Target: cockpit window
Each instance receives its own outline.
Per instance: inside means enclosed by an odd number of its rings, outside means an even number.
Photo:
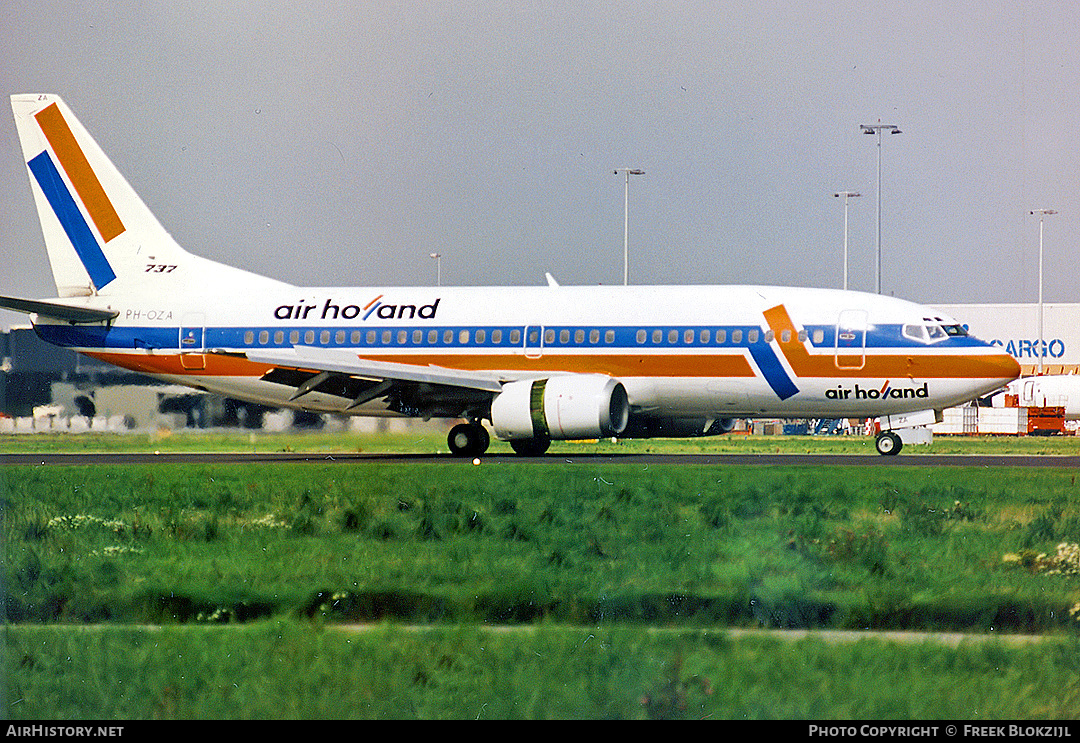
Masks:
[[[934,343],[950,337],[960,337],[969,335],[964,326],[935,317],[933,318],[924,318],[922,323],[910,323],[903,326],[902,332],[905,337],[923,343]]]
[[[943,328],[939,325],[934,324],[930,324],[925,327],[931,342],[941,340],[947,337],[947,335]]]
[[[910,339],[925,343],[928,342],[928,337],[926,331],[925,326],[920,324],[907,324],[903,326],[903,335]]]

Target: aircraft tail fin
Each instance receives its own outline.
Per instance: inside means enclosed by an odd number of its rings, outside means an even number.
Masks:
[[[14,116],[59,297],[155,292],[176,286],[204,287],[215,279],[236,281],[236,274],[246,273],[187,253],[171,237],[59,96],[51,94],[19,94],[11,97]]]

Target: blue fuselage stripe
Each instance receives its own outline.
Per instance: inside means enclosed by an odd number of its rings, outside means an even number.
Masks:
[[[769,385],[781,400],[785,400],[795,395],[799,391],[789,377],[771,346],[763,344],[749,346],[751,355]]]
[[[44,151],[27,163],[29,167],[87,271],[95,287],[99,290],[115,279],[116,275],[47,152]]]

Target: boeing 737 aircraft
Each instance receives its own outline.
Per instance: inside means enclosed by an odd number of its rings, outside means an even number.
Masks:
[[[362,288],[298,287],[186,253],[168,234],[59,97],[51,94],[13,95],[12,107],[59,296],[46,299],[0,298],[0,306],[29,313],[37,333],[47,341],[159,379],[266,405],[343,414],[463,419],[448,433],[450,451],[470,458],[487,451],[490,429],[520,454],[543,454],[551,441],[605,437],[683,437],[729,432],[736,418],[875,417],[951,407],[997,389],[1020,374],[1016,360],[970,335],[953,319],[903,300],[857,292],[757,286],[654,286],[491,288],[401,287]],[[876,443],[881,454],[897,453],[901,439],[885,430]]]

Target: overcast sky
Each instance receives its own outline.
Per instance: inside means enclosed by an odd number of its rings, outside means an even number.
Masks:
[[[1078,301],[1074,269],[1080,257],[1080,83],[1080,2],[1062,1],[692,2],[621,3],[493,2],[66,2],[8,0],[0,43],[0,71],[7,93],[49,92],[61,95],[179,242],[193,253],[301,285],[433,285],[436,267],[429,254],[441,252],[443,284],[541,284],[547,270],[565,285],[622,282],[624,181],[613,169],[630,166],[647,171],[630,182],[631,283],[758,283],[837,287],[842,283],[843,204],[836,191],[861,191],[849,204],[850,287],[873,291],[876,230],[877,139],[860,133],[860,123],[896,123],[904,133],[882,138],[882,292],[926,303],[1032,302],[1037,299],[1038,223],[1030,209],[1056,208],[1045,224],[1046,301]],[[56,295],[9,107],[0,142],[0,237],[5,257],[0,294],[39,297]],[[21,322],[24,317],[2,312],[0,322]]]

